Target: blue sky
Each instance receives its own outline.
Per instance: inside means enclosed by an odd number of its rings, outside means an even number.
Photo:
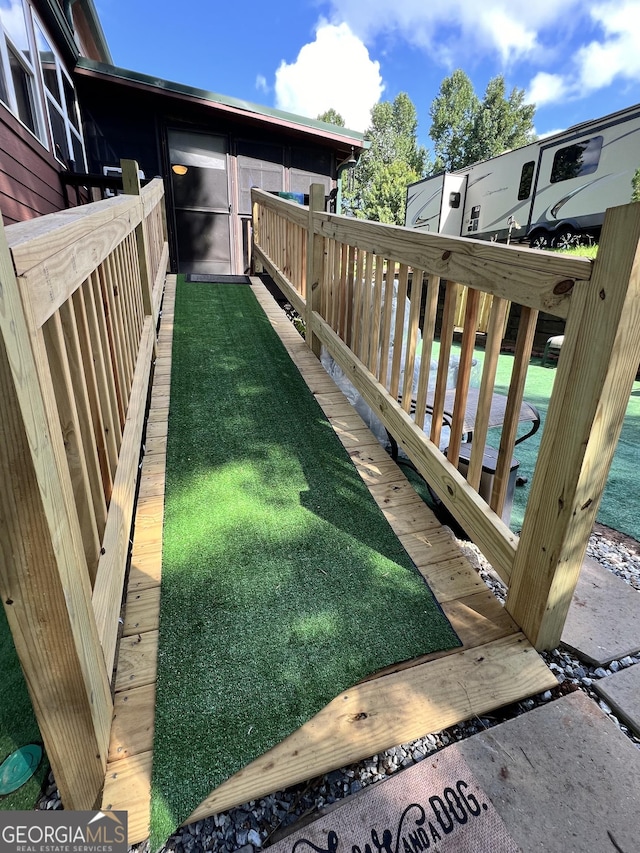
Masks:
[[[420,141],[429,148],[429,108],[443,78],[459,67],[469,75],[480,97],[490,78],[502,72],[509,87],[524,88],[527,100],[537,104],[535,127],[541,136],[640,102],[640,0],[482,0],[481,4],[463,0],[240,0],[236,2],[141,0],[95,0],[115,65],[312,117],[331,106],[339,110],[352,129],[365,130],[372,105],[379,100],[391,100],[401,91],[407,92],[418,109]]]

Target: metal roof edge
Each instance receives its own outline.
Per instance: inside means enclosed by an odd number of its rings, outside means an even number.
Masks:
[[[95,74],[140,85],[166,93],[205,101],[226,110],[238,113],[251,114],[273,122],[320,135],[362,150],[370,147],[370,143],[364,137],[362,133],[306,117],[267,107],[237,98],[222,95],[206,90],[151,76],[139,72],[100,62],[84,57],[79,57],[76,66],[77,71],[94,72]]]
[[[55,0],[43,0],[42,5],[36,8],[36,12],[40,13],[49,29],[54,29],[57,36],[64,41],[64,46],[59,41],[56,45],[59,49],[63,47],[66,51],[69,58],[75,63],[79,55],[79,50],[75,40],[73,31],[62,9]],[[53,39],[53,32],[51,36]]]

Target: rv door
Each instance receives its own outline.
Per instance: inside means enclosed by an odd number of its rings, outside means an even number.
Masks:
[[[455,236],[461,236],[462,232],[464,208],[467,185],[467,174],[462,175],[456,174],[446,174],[444,178],[439,233]]]

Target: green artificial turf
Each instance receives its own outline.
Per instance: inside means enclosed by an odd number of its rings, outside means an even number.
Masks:
[[[628,403],[622,430],[616,449],[597,517],[598,522],[640,540],[640,492],[639,485],[640,463],[640,382],[635,382]],[[529,367],[525,386],[524,399],[539,409],[542,421],[540,430],[531,438],[516,446],[514,456],[520,463],[519,474],[528,478],[526,486],[516,488],[510,526],[515,532],[521,529],[549,402],[556,372],[555,365],[540,366],[540,359],[533,359]],[[496,391],[507,394],[513,359],[511,355],[500,355]],[[497,448],[499,442],[499,431],[492,431],[488,441]]]
[[[43,744],[23,675],[3,608],[0,608],[0,764],[14,751],[30,743]],[[43,758],[35,774],[15,792],[0,797],[0,810],[29,810],[34,808],[48,769],[47,761]]]
[[[187,284],[179,277],[176,303],[168,447],[157,700],[152,789],[151,849],[155,849],[217,785],[299,727],[342,691],[387,664],[460,644],[431,593],[387,523],[258,304],[249,286]]]
[[[597,521],[640,541],[640,382],[635,382],[629,400],[623,426],[597,516]],[[514,456],[519,462],[518,475],[527,478],[528,483],[515,489],[510,527],[517,533],[521,530],[551,394],[556,373],[556,366],[548,362],[543,368],[540,358],[533,358],[528,368],[524,394],[524,399],[538,408],[541,416],[541,426],[536,434],[515,447]],[[507,394],[513,363],[513,355],[501,353],[498,364],[495,392]],[[495,448],[499,447],[500,429],[489,430],[488,443]],[[475,372],[479,380],[485,353],[479,349],[474,353],[478,363]],[[528,430],[529,424],[520,426],[520,434]],[[456,354],[460,349],[453,347]]]

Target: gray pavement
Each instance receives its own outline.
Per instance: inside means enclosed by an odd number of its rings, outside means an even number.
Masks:
[[[560,853],[633,853],[640,848],[640,752],[589,696],[579,690],[447,748],[335,805],[329,812],[309,823],[294,825],[292,833],[274,845],[273,853],[293,853],[301,850],[340,853],[354,849],[405,850],[437,850],[446,853]]]
[[[603,666],[613,660],[619,660],[640,650],[640,593],[591,558],[586,556],[562,635],[562,645],[581,659],[596,666]]]

